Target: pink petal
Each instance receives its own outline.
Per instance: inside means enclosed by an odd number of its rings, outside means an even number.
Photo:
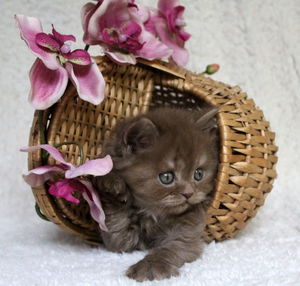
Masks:
[[[93,63],[89,65],[84,66],[80,65],[73,65],[67,62],[66,64],[66,68],[68,71],[70,78],[77,90],[79,97],[84,100],[96,105],[100,104],[104,100],[105,83],[104,79],[96,63]]]
[[[96,5],[89,3],[84,6],[81,13],[82,17],[84,31],[84,35],[83,39],[86,44],[96,44],[100,40],[99,38],[101,33],[101,29],[106,28],[104,27],[100,27],[99,20],[99,18],[105,14],[108,7],[113,4],[112,1],[102,1],[104,2],[99,1]],[[94,7],[91,6],[93,5]]]
[[[62,54],[64,55],[62,56],[70,62],[74,64],[81,65],[90,65],[91,63],[91,58],[88,52],[82,49],[78,49],[66,54]]]
[[[63,94],[66,88],[68,81],[68,74],[66,70],[61,66],[55,70],[48,69],[40,59],[36,59],[29,73],[31,85],[31,90],[29,100],[34,107],[38,110],[43,110],[48,108],[58,101]]]
[[[36,35],[42,32],[43,32],[41,22],[36,18],[31,17],[27,17],[23,15],[15,15],[15,18],[19,29],[21,34],[21,38],[23,39],[34,54],[43,61],[46,66],[50,69],[55,69],[59,68],[60,65],[56,58],[56,56],[54,53],[48,52],[43,49],[36,44]]]
[[[82,13],[84,16],[82,17],[84,22],[84,41],[89,44],[95,44],[100,43],[102,39],[101,35],[103,30],[107,28],[113,28],[119,30],[123,25],[125,23],[131,20],[131,15],[130,10],[133,10],[128,7],[128,0],[110,0],[108,1],[98,2],[97,7],[92,8],[90,5],[85,8]]]
[[[86,4],[81,8],[81,21],[82,27],[84,31],[85,32],[88,26],[89,21],[92,14],[96,8],[96,4],[90,2]]]
[[[177,24],[179,22],[183,22],[183,20],[182,16],[185,9],[183,6],[177,6],[173,8],[164,13],[167,20],[167,23],[170,31],[175,34],[175,32],[176,34],[178,29]]]
[[[80,176],[89,175],[98,176],[102,176],[108,173],[112,170],[113,164],[111,157],[108,154],[106,157],[89,161],[78,167],[76,167],[67,171],[66,172],[65,177],[68,178],[74,178]]]
[[[31,170],[25,175],[23,175],[23,177],[27,184],[28,184],[33,187],[37,187],[42,185],[47,181],[52,178],[55,173],[64,173],[64,168],[60,166],[55,165],[53,166],[48,165],[39,167],[36,168]]]
[[[156,27],[159,37],[163,43],[171,49],[173,50],[172,57],[173,60],[179,65],[184,66],[188,63],[189,55],[187,50],[180,44],[175,40],[177,39],[171,36],[173,35],[169,33],[165,23],[162,21],[157,23]]]
[[[65,161],[60,152],[54,147],[50,145],[46,144],[42,144],[42,145],[33,146],[29,147],[24,147],[19,150],[22,152],[31,152],[42,149],[47,151],[50,155],[52,157],[57,161],[63,164],[64,165],[68,166],[69,169],[75,168],[75,166],[74,165],[70,163]]]
[[[91,3],[87,4],[83,7],[81,15],[82,17],[82,23],[84,31],[84,42],[88,44],[101,44],[101,42],[109,43],[115,40],[110,38],[105,30],[113,28],[120,31],[126,22],[134,21],[141,24],[148,19],[149,13],[147,9],[141,6],[137,6],[134,1],[122,0],[111,0],[107,1],[100,1],[95,5]],[[104,34],[105,39],[102,38]]]
[[[103,28],[101,35],[103,43],[104,42],[108,44],[112,45],[117,43],[117,33],[113,32],[113,33],[109,30],[111,29],[106,28],[104,30]]]
[[[178,33],[180,38],[181,38],[181,40],[185,42],[186,41],[190,39],[191,35],[183,30],[182,28]]]
[[[144,43],[140,41],[139,37],[142,31],[142,27],[140,25],[133,21],[128,21],[130,22],[125,23],[121,29],[120,30],[120,35],[118,38],[117,43],[118,47],[124,50],[128,53],[136,54],[136,50],[137,51],[142,49],[144,44]]]
[[[156,36],[157,35],[156,28],[156,23],[161,17],[159,15],[159,11],[154,9],[153,9],[151,10],[150,11],[150,15],[148,19],[144,24],[144,26],[148,32],[149,31],[152,34]]]
[[[171,32],[175,34],[177,38],[177,40],[185,42],[192,36],[190,34],[184,31],[182,23],[184,24],[183,15],[185,8],[186,7],[181,6],[177,6],[168,13],[166,17],[167,17],[167,20],[168,26]],[[178,27],[178,23],[181,23],[179,26]]]
[[[137,38],[133,38],[129,37],[125,42],[121,42],[117,45],[123,50],[127,50],[125,51],[129,53],[135,54],[140,50],[142,49],[145,43],[140,43],[138,39],[137,41]]]
[[[159,0],[158,5],[158,9],[165,15],[172,9],[177,6],[179,5],[179,0]]]
[[[67,41],[71,41],[76,42],[76,40],[75,36],[71,35],[67,35],[61,34],[54,29],[54,26],[52,29],[52,33],[54,37],[61,45],[65,43]]]
[[[150,60],[166,58],[170,56],[172,54],[172,50],[164,43],[155,37],[149,32],[144,30],[139,39],[145,43],[142,49],[136,52],[136,55],[143,58]]]
[[[38,33],[36,36],[36,43],[41,47],[43,47],[48,49],[51,51],[55,52],[59,51],[60,47],[60,44],[54,39],[52,35],[49,35],[45,33]]]
[[[151,8],[144,6],[140,4],[138,5],[135,4],[130,7],[129,11],[133,20],[139,23],[144,23],[149,19],[150,15]]]
[[[140,35],[142,31],[142,29],[140,25],[133,21],[130,21],[126,23],[127,24],[123,26],[120,31],[121,31],[121,33],[129,37],[136,37]]]
[[[49,183],[50,186],[48,192],[52,195],[57,197],[61,197],[68,201],[79,205],[80,201],[72,195],[72,193],[78,191],[82,193],[84,193],[86,189],[84,185],[80,182],[76,180],[64,179],[59,181]]]
[[[90,213],[93,219],[98,222],[100,228],[104,231],[108,231],[107,227],[105,224],[105,214],[98,196],[91,183],[86,181],[81,180],[80,182],[85,185],[87,191],[82,194],[83,198],[86,200],[89,205],[90,209]]]
[[[104,51],[107,56],[113,61],[119,64],[131,64],[135,65],[136,63],[136,57],[132,54],[123,53],[119,51],[111,51],[107,49],[104,48]]]
[[[111,0],[107,1],[103,1],[103,2],[95,12],[95,14],[91,18],[90,22],[93,23],[93,21],[98,22],[98,29],[109,28],[113,27],[119,30],[122,26],[125,23],[131,20],[130,8],[128,6],[128,0]]]
[[[135,0],[129,0],[128,2],[128,6],[129,8],[133,8],[138,9],[138,6],[135,2]]]
[[[90,35],[88,31],[88,26],[90,19],[94,12],[96,5],[93,3],[88,3],[84,5],[81,10],[81,22],[84,33],[83,37],[83,41],[87,44],[91,42],[92,42],[92,40],[89,35]]]

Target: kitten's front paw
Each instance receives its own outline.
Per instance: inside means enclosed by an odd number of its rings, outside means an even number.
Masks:
[[[152,258],[146,258],[133,265],[127,270],[126,274],[129,278],[134,279],[139,282],[145,281],[148,280],[160,280],[164,279],[169,278],[172,276],[178,276],[179,272],[177,267],[166,263],[161,261],[150,259]]]
[[[129,197],[129,193],[126,187],[126,185],[124,181],[117,175],[113,173],[110,173],[102,177],[97,177],[95,181],[95,184],[103,195],[109,195],[118,200],[118,201],[125,202],[127,201]]]

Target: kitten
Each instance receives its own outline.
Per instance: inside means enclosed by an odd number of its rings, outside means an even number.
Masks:
[[[202,249],[202,234],[205,223],[205,204],[213,189],[218,163],[218,140],[215,117],[217,109],[212,109],[207,112],[192,111],[167,108],[159,108],[145,114],[120,122],[113,133],[112,137],[104,146],[104,154],[111,154],[114,164],[114,170],[106,176],[93,178],[93,183],[100,196],[106,216],[106,222],[109,232],[100,231],[105,246],[110,250],[118,252],[128,252],[137,249],[151,249],[147,256],[127,270],[127,276],[138,281],[168,278],[179,274],[179,269],[184,263],[193,261],[200,256]]]

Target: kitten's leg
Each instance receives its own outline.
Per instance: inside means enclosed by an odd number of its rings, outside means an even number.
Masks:
[[[177,225],[176,223],[176,228],[170,229],[167,236],[157,248],[152,249],[148,255],[144,259],[133,265],[128,269],[126,275],[130,278],[140,281],[151,280],[159,280],[179,275],[179,268],[185,263],[194,261],[201,255],[203,243],[202,238],[202,234],[204,226],[203,222],[203,218],[195,216],[190,222],[189,219],[185,220]]]
[[[125,203],[128,199],[130,195],[126,187],[126,185],[123,179],[116,173],[112,171],[113,172],[111,172],[104,176],[93,177],[92,180],[93,185],[96,187],[102,198],[102,196],[106,198],[106,197],[110,197],[117,201]]]
[[[112,172],[105,176],[97,177],[93,179],[93,184],[98,190],[105,214],[105,222],[109,231],[107,232],[101,230],[101,237],[107,249],[117,252],[127,252],[133,250],[140,246],[139,237],[139,229],[134,221],[134,217],[130,214],[132,213],[131,206],[131,196],[124,181],[115,173]]]

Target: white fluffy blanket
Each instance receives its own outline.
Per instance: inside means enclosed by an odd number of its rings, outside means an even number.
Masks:
[[[279,147],[278,179],[264,206],[244,231],[233,239],[220,243],[212,243],[206,247],[203,257],[197,261],[186,265],[182,268],[180,277],[160,282],[147,283],[143,285],[281,285],[300,285],[300,199],[299,190],[300,96],[300,9],[299,0],[199,0],[195,1],[181,0],[186,7],[187,30],[193,35],[188,45],[191,55],[189,68],[194,71],[202,71],[208,63],[218,62],[222,69],[213,78],[235,85],[240,85],[264,111],[276,134]],[[0,112],[1,168],[0,201],[0,285],[139,285],[124,276],[124,270],[144,256],[144,252],[136,252],[129,254],[114,254],[100,248],[90,248],[77,238],[66,233],[53,224],[41,220],[35,215],[33,198],[30,188],[22,181],[21,174],[26,171],[26,155],[18,152],[19,147],[27,144],[33,111],[27,100],[29,85],[27,73],[34,58],[20,39],[12,15],[18,13],[39,17],[43,21],[45,30],[49,30],[53,22],[58,30],[77,35],[80,46],[81,30],[78,10],[87,1],[59,0],[48,1],[30,0],[13,0],[0,2],[0,50],[1,67],[0,72],[1,97]],[[154,6],[155,1],[143,1]]]

